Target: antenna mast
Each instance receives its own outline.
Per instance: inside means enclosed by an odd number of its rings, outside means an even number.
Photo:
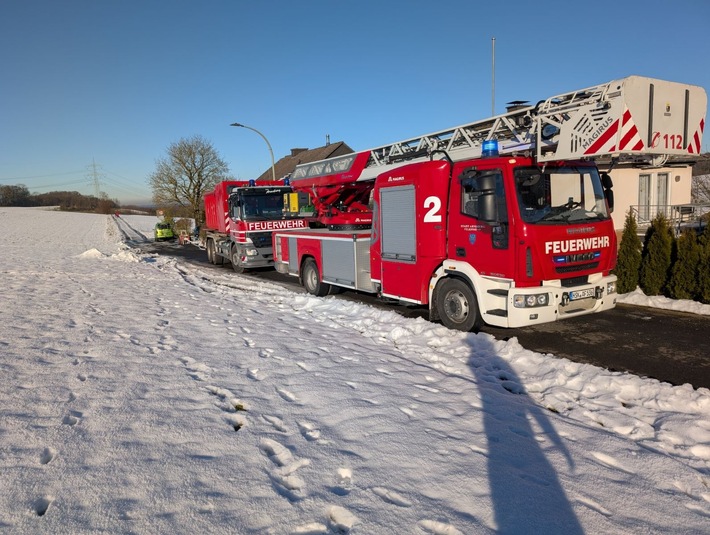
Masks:
[[[497,40],[493,36],[492,41],[492,104],[491,115],[494,116],[495,114],[495,40]]]

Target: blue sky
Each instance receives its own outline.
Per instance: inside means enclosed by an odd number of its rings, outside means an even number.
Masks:
[[[3,0],[0,4],[0,184],[24,184],[33,192],[72,190],[94,194],[93,161],[102,191],[124,203],[151,199],[148,178],[171,143],[197,134],[211,142],[237,179],[255,178],[271,165],[267,146],[257,133],[228,126],[237,121],[259,130],[270,140],[277,161],[295,147],[324,146],[327,136],[361,150],[491,116],[492,93],[491,40],[495,36],[495,113],[503,113],[506,101],[531,101],[635,74],[699,85],[710,91],[709,0],[598,0],[581,4],[567,0],[487,2],[468,0],[249,1],[233,0]],[[702,148],[710,151],[708,134]]]

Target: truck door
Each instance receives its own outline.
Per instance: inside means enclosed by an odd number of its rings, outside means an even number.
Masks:
[[[475,167],[470,161],[457,163],[454,167],[450,197],[449,214],[450,222],[449,227],[448,258],[468,262],[477,270],[480,275],[512,279],[514,274],[514,246],[509,217],[510,211],[505,182],[505,164],[500,160],[496,160],[501,163],[496,167],[493,160],[483,168],[477,160]]]

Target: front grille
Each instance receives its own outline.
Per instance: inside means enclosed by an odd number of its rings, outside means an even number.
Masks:
[[[571,266],[564,266],[556,268],[556,273],[561,274],[569,273],[586,270],[595,269],[599,266],[599,262],[593,262]],[[584,277],[585,281],[586,284],[586,277]]]
[[[272,246],[272,232],[260,232],[258,233],[248,233],[248,236],[252,241],[255,247],[258,248],[268,247]]]
[[[564,287],[573,287],[587,285],[588,283],[588,276],[581,276],[579,277],[575,277],[567,279],[562,279],[560,284]]]

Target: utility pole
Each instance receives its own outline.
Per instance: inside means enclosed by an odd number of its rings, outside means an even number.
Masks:
[[[91,170],[90,174],[94,187],[95,197],[100,199],[100,183],[99,179],[100,175],[97,169],[97,164],[95,163],[95,159],[92,158]]]

